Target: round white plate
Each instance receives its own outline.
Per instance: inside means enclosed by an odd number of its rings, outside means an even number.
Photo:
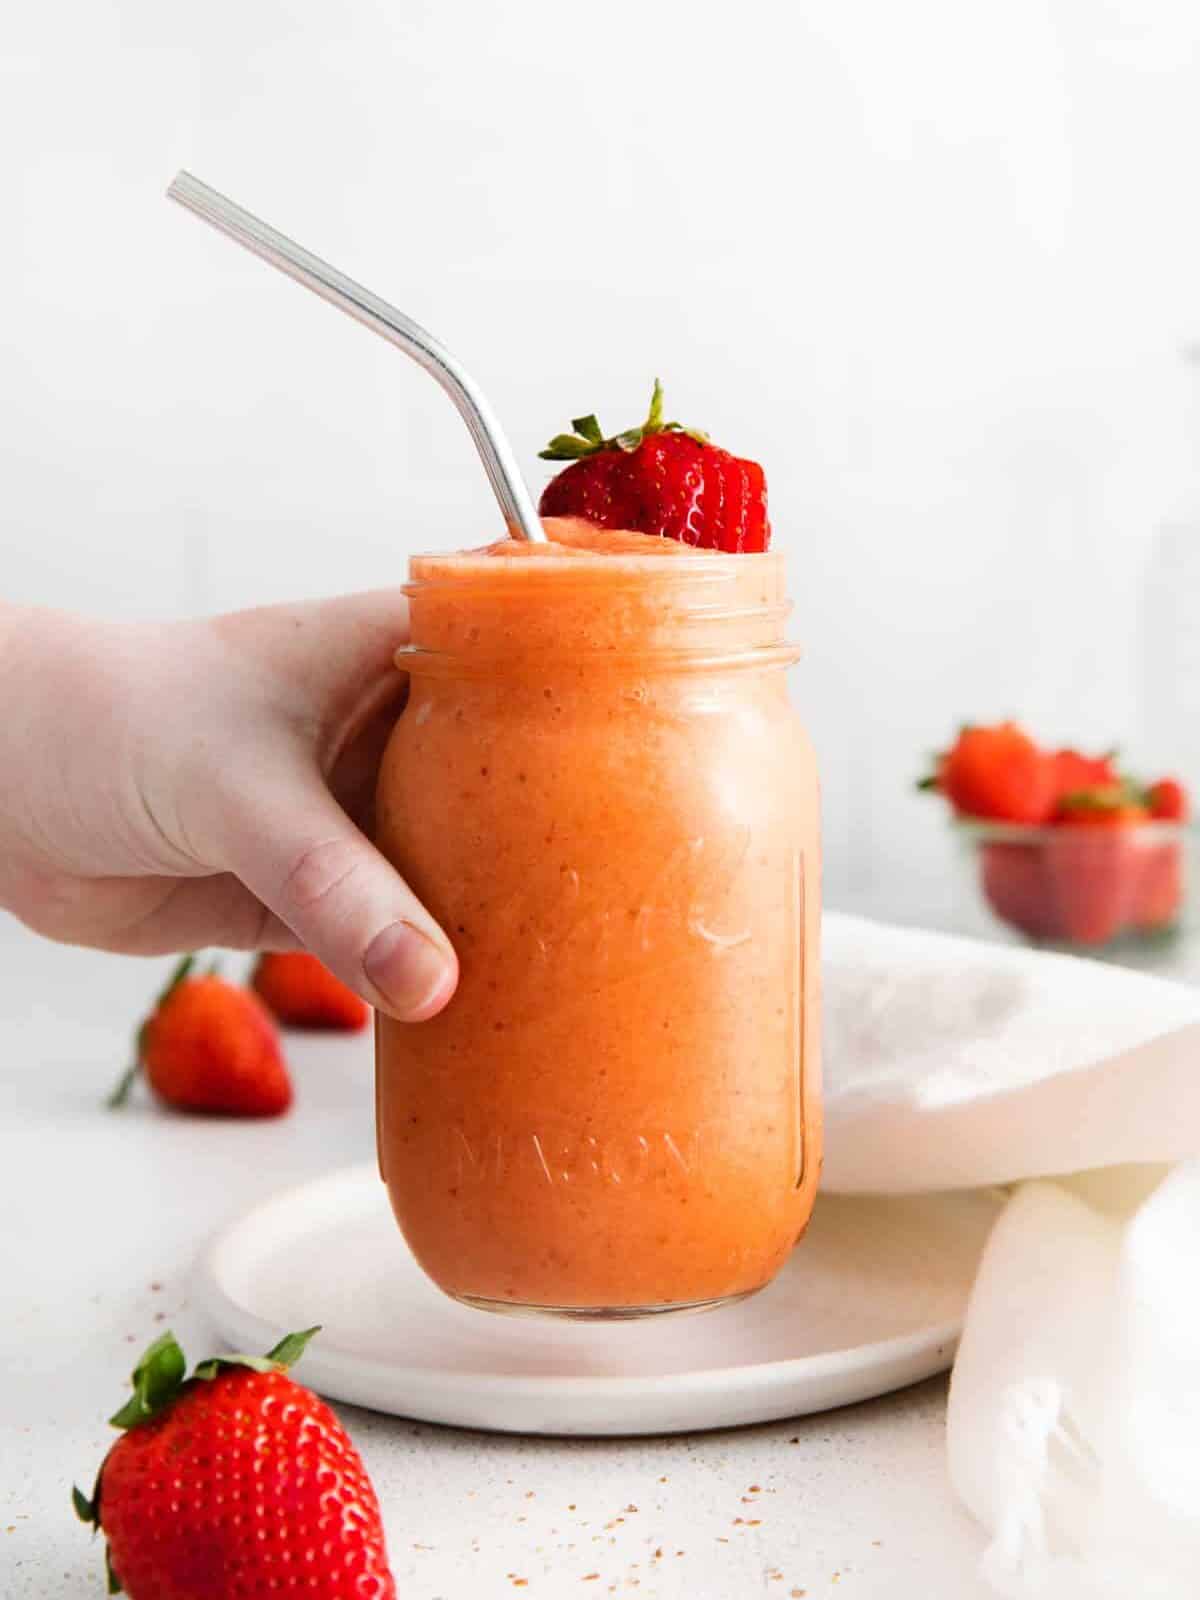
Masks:
[[[436,1423],[525,1433],[579,1435],[651,1434],[739,1425],[818,1411],[891,1391],[945,1369],[951,1363],[978,1257],[1000,1203],[993,1194],[975,1193],[899,1199],[820,1198],[809,1232],[771,1287],[747,1300],[712,1312],[625,1324],[589,1324],[507,1318],[466,1307],[440,1294],[418,1268],[394,1222],[374,1166],[354,1166],[281,1194],[245,1214],[214,1240],[199,1266],[201,1305],[233,1348],[265,1351],[286,1331],[320,1323],[323,1331],[303,1358],[302,1379],[328,1397]]]

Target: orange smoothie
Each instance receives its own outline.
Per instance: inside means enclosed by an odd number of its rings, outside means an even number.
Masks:
[[[444,1013],[414,1026],[380,1018],[376,1045],[379,1162],[399,1225],[422,1267],[446,1293],[489,1308],[589,1316],[631,1316],[722,1302],[768,1283],[808,1223],[820,1169],[818,1025],[819,853],[817,781],[810,745],[788,700],[784,563],[776,553],[727,555],[569,520],[547,520],[548,546],[503,543],[478,552],[414,558],[411,571],[410,697],[386,752],[378,789],[378,843],[449,933],[460,958],[460,988]]]

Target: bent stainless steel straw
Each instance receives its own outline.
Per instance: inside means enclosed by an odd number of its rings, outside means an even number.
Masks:
[[[479,387],[462,366],[432,335],[389,303],[184,170],[179,172],[166,192],[170,198],[404,351],[430,373],[449,395],[469,429],[511,533],[520,539],[543,543],[545,535],[507,439]]]

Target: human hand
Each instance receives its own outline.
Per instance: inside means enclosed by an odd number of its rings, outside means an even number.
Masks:
[[[0,905],[52,940],[146,955],[198,947],[309,949],[377,1008],[403,1020],[424,1021],[445,1006],[457,983],[457,960],[444,934],[368,838],[378,760],[404,698],[405,680],[392,661],[408,632],[407,602],[397,590],[285,606],[171,624],[112,624],[42,610],[0,609],[0,670],[7,690],[0,728]]]

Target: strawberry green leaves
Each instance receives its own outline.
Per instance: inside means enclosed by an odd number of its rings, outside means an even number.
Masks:
[[[641,426],[626,430],[608,438],[604,435],[596,416],[592,414],[572,420],[572,434],[557,434],[539,454],[545,460],[576,460],[614,448],[629,454],[634,451],[648,438],[661,432],[677,432],[685,434],[702,444],[710,443],[707,433],[687,428],[677,421],[663,421],[663,386],[656,378],[647,419]]]
[[[79,1519],[86,1524],[95,1527],[99,1525],[99,1498],[98,1483],[93,1492],[93,1498],[89,1499],[77,1486],[72,1485],[72,1504]]]
[[[320,1330],[319,1324],[302,1331],[289,1333],[263,1357],[240,1354],[228,1354],[215,1357],[198,1364],[193,1373],[194,1380],[210,1381],[223,1371],[240,1367],[261,1373],[288,1368],[298,1361],[310,1341]]]
[[[591,444],[598,445],[603,444],[603,434],[597,418],[593,413],[585,417],[572,419],[572,428],[574,433]]]
[[[141,1358],[132,1375],[133,1395],[110,1419],[111,1425],[122,1430],[130,1428],[150,1419],[166,1408],[176,1397],[183,1383],[186,1366],[184,1354],[173,1333],[167,1331],[151,1344]]]

